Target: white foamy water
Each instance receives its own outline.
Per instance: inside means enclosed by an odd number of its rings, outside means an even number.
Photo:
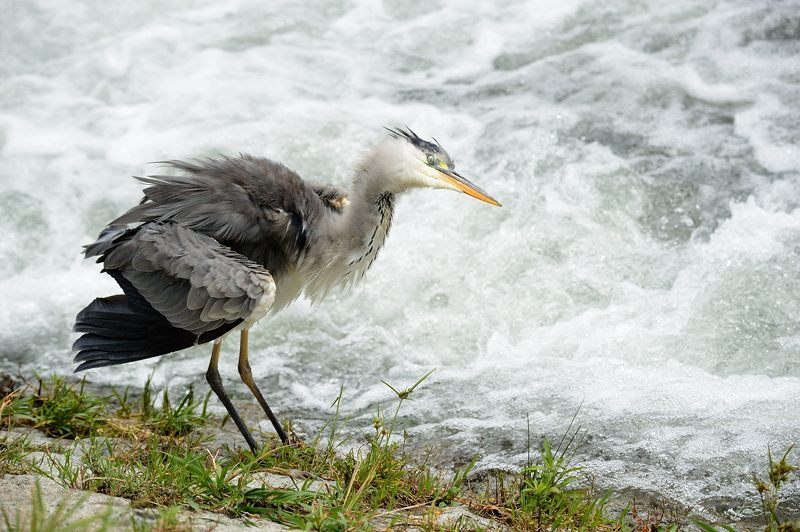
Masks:
[[[122,9],[105,2],[6,2],[0,44],[0,359],[5,367],[70,372],[74,314],[94,297],[119,290],[78,252],[108,221],[140,199],[139,188],[129,175],[148,173],[147,161],[245,151],[282,161],[305,176],[344,185],[355,162],[384,134],[380,126],[406,124],[443,142],[462,172],[505,203],[500,210],[455,193],[416,190],[401,199],[391,236],[364,287],[331,297],[319,307],[297,304],[251,334],[253,368],[276,411],[309,425],[326,416],[341,384],[346,390],[344,405],[359,425],[390,397],[380,378],[401,386],[438,367],[402,418],[414,441],[481,457],[479,467],[523,463],[527,412],[535,435],[560,436],[580,403],[579,421],[591,436],[582,456],[604,485],[654,490],[698,508],[720,512],[736,501],[733,519],[757,504],[749,474],[764,467],[767,445],[779,449],[800,435],[800,2],[587,1],[506,3],[494,6],[475,0],[444,2],[313,2],[308,6],[244,0],[234,2],[135,2]],[[94,372],[90,378],[111,383],[141,383],[152,370],[158,383],[202,382],[209,353],[200,348],[156,360]],[[235,342],[228,342],[223,376],[243,398],[234,365]]]

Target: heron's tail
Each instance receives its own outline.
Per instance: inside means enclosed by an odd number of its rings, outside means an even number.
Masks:
[[[73,345],[73,349],[77,352],[74,361],[79,363],[76,372],[88,369],[126,363],[162,355],[192,346],[197,340],[196,336],[190,332],[172,326],[165,317],[151,308],[143,308],[139,305],[130,306],[126,295],[115,295],[108,297],[95,299],[77,315],[74,331],[84,333]]]

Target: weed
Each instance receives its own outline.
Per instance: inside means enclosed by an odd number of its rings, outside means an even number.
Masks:
[[[141,419],[146,425],[159,434],[176,437],[187,435],[198,427],[204,425],[210,416],[208,409],[208,403],[211,392],[208,392],[202,402],[195,401],[193,386],[190,386],[188,391],[176,406],[172,406],[167,387],[163,390],[160,409],[156,407],[152,392],[151,379],[149,377],[145,384],[141,400]]]
[[[108,400],[85,392],[85,379],[76,384],[54,375],[47,382],[37,376],[37,386],[27,385],[27,394],[19,390],[12,393],[0,401],[0,421],[8,425],[22,425],[34,427],[51,437],[72,439],[98,435],[146,438],[153,434],[168,438],[184,437],[206,423],[210,415],[207,410],[209,394],[201,401],[196,400],[192,386],[176,405],[171,402],[167,388],[162,393],[159,407],[149,378],[146,383],[140,401],[134,401],[128,398],[128,389],[121,393],[116,390],[111,391],[120,406],[113,414]]]
[[[62,437],[73,438],[87,436],[96,430],[106,412],[105,402],[99,398],[84,393],[85,380],[80,381],[78,389],[64,379],[54,376],[47,382],[38,377],[36,391],[32,394],[13,393],[1,414],[12,419],[15,424],[33,426],[49,436],[58,438]],[[7,424],[12,421],[7,419]]]
[[[154,392],[150,376],[144,386],[141,396],[138,401],[129,398],[129,390],[127,386],[121,394],[117,389],[112,389],[112,393],[119,404],[117,412],[106,421],[111,430],[107,432],[144,437],[155,434],[168,438],[178,438],[187,436],[207,422],[209,418],[208,403],[211,392],[208,392],[201,402],[196,399],[192,385],[176,405],[171,402],[168,387],[161,394],[160,406],[157,401],[158,395]]]
[[[344,488],[340,501],[344,515],[353,513],[354,509],[361,506],[374,510],[381,508],[391,510],[399,506],[410,506],[424,504],[433,504],[452,499],[458,492],[465,473],[456,476],[455,482],[446,483],[432,473],[426,464],[413,464],[402,450],[401,442],[394,438],[399,413],[404,401],[411,399],[411,395],[418,386],[431,375],[432,370],[406,389],[400,390],[382,380],[398,399],[392,418],[387,420],[379,409],[373,420],[374,433],[367,437],[365,447],[350,451],[345,458],[334,463],[334,475]]]
[[[33,450],[33,446],[29,443],[29,439],[27,435],[4,434],[0,438],[0,478],[7,474],[23,474],[29,467],[27,460],[28,454]]]
[[[754,474],[753,481],[760,498],[761,504],[764,514],[765,530],[787,532],[800,531],[800,522],[789,522],[780,518],[778,507],[781,500],[780,495],[780,490],[787,482],[792,474],[798,471],[800,467],[789,463],[788,458],[794,446],[792,443],[786,450],[780,460],[775,461],[770,448],[768,448],[768,462],[767,481],[762,480]]]
[[[695,520],[694,523],[702,532],[735,532],[735,529],[727,525],[722,524],[717,524],[713,525],[699,520]],[[673,530],[678,530],[677,525],[673,525],[669,529],[665,529],[664,528],[665,532],[670,532]]]
[[[648,504],[648,512],[640,514],[635,498],[626,510],[626,514],[633,523],[633,530],[642,531],[656,531],[671,532],[682,529],[682,518],[679,509],[666,500],[659,500],[653,501]],[[712,526],[700,521],[696,521],[695,524],[701,528],[703,525]]]
[[[482,496],[468,502],[471,509],[487,517],[498,518],[514,530],[586,530],[591,529],[614,530],[622,529],[624,515],[614,520],[606,516],[610,493],[598,494],[592,479],[582,474],[583,467],[571,465],[579,442],[575,441],[581,433],[581,427],[572,430],[577,411],[555,450],[547,438],[542,442],[536,461],[531,458],[530,427],[528,423],[528,463],[519,474],[496,474],[494,494],[488,488]],[[578,483],[589,484],[583,488]]]

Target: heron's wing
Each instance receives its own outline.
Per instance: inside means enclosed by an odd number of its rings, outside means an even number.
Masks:
[[[208,236],[175,223],[151,222],[121,235],[102,258],[106,270],[119,272],[152,307],[167,318],[173,326],[200,335],[229,323],[243,321],[254,321],[264,316],[271,306],[275,295],[275,283],[267,270]]]
[[[175,176],[158,175],[136,178],[147,184],[142,202],[112,222],[110,227],[121,227],[127,224],[172,220],[234,247],[246,247],[251,244],[268,245],[274,251],[293,258],[303,252],[307,244],[309,227],[326,211],[324,202],[313,186],[307,183],[298,175],[281,164],[265,159],[243,154],[239,158],[224,157],[190,161],[170,161],[165,163],[183,173]],[[331,198],[341,197],[340,193]]]

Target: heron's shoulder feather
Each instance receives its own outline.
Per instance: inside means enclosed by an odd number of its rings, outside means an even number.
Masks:
[[[174,222],[149,222],[123,235],[100,257],[106,270],[119,273],[153,308],[166,317],[173,326],[199,335],[230,323],[244,321],[252,323],[264,316],[271,306],[275,296],[275,283],[270,273],[262,266],[235,252],[215,239]]]
[[[330,184],[312,184],[312,188],[326,207],[337,213],[342,213],[349,202],[348,194],[341,189]]]

